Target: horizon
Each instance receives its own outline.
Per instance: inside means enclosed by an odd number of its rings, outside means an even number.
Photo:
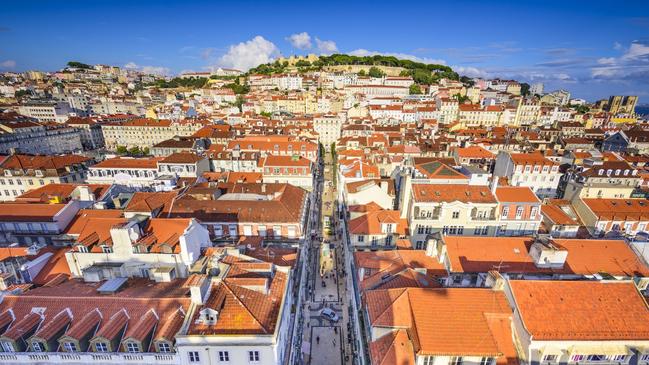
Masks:
[[[247,69],[276,59],[280,56],[341,53],[361,56],[380,54],[427,63],[438,63],[450,66],[459,74],[471,77],[514,79],[526,83],[543,82],[548,90],[567,89],[574,97],[593,101],[613,95],[637,95],[643,104],[649,97],[649,8],[642,1],[630,1],[623,7],[611,7],[604,1],[560,3],[556,1],[539,4],[522,4],[512,1],[489,4],[471,1],[454,4],[413,3],[405,7],[386,9],[383,3],[341,3],[336,1],[315,5],[285,1],[272,4],[254,4],[250,2],[217,4],[201,1],[189,1],[182,4],[161,4],[150,1],[131,3],[120,1],[91,3],[50,1],[39,3],[6,3],[0,18],[0,72],[21,72],[30,70],[53,71],[63,68],[68,61],[110,65],[167,75],[205,71],[217,67]],[[21,21],[29,14],[30,22]]]

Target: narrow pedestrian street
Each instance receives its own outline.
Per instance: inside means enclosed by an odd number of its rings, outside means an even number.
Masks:
[[[345,266],[345,252],[341,235],[339,217],[337,209],[337,193],[334,186],[334,168],[331,155],[328,150],[325,155],[325,163],[322,172],[322,178],[319,177],[315,196],[318,213],[312,225],[315,237],[309,241],[306,298],[301,308],[303,317],[302,328],[302,364],[323,365],[352,363],[351,336],[350,332],[347,285]]]

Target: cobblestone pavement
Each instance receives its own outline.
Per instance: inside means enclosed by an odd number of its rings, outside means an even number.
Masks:
[[[330,273],[320,276],[320,250],[322,242],[319,238],[311,241],[309,259],[306,299],[301,309],[301,314],[304,318],[302,330],[302,364],[320,365],[351,364],[351,349],[347,332],[349,317],[348,305],[349,301],[344,273],[343,257],[338,257],[344,253],[340,239],[336,236],[327,237],[321,226],[318,231],[331,243],[334,266]],[[322,223],[323,215],[331,215],[334,224],[332,232],[336,232],[338,226],[336,222],[335,200],[336,194],[329,182],[333,181],[333,167],[329,165],[329,172],[324,174],[321,213],[318,218]],[[333,321],[323,316],[321,311],[325,308],[329,308],[336,314],[337,320]],[[328,152],[326,162],[330,164],[330,156]]]

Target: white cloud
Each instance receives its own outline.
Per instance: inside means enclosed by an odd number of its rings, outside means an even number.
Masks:
[[[293,47],[302,50],[306,50],[312,48],[311,36],[306,32],[298,33],[290,35],[286,39]]]
[[[613,48],[616,50],[622,50],[623,48],[622,44],[618,42],[614,42]]]
[[[463,76],[466,76],[474,78],[490,78],[492,75],[486,71],[475,67],[453,66],[452,65],[452,69],[459,74]]]
[[[256,36],[251,40],[230,46],[227,53],[220,57],[219,62],[220,66],[233,68],[241,70],[247,70],[258,65],[271,62],[277,57],[280,56],[280,52],[276,45],[261,36]]]
[[[405,59],[417,62],[420,62],[430,64],[446,64],[445,60],[427,58],[423,57],[419,57],[414,55],[402,53],[386,52],[372,51],[365,49],[357,49],[349,52],[350,55],[359,56],[371,56],[376,55],[393,56],[400,59]]]
[[[315,39],[317,47],[317,48],[321,54],[331,54],[337,52],[338,50],[337,46],[335,42],[330,40],[320,40],[320,39],[316,37]]]
[[[649,82],[649,43],[646,41],[633,41],[627,49],[621,45],[615,44],[614,48],[624,52],[618,57],[608,57],[597,59],[597,65],[590,69],[592,77],[598,79],[606,79],[610,81],[619,80],[629,80],[634,81]]]
[[[169,68],[160,66],[155,66],[139,65],[133,62],[130,62],[123,66],[124,68],[141,72],[147,74],[165,75],[169,75],[171,72]]]
[[[597,60],[598,65],[599,64],[606,65],[610,65],[615,63],[616,59],[613,57],[605,57]]]
[[[16,65],[16,61],[12,60],[6,60],[2,62],[0,62],[0,68],[14,68]]]
[[[637,42],[633,42],[627,51],[622,57],[622,59],[627,60],[633,60],[649,56],[649,45],[643,43]]]

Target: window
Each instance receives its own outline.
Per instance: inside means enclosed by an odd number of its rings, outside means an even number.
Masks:
[[[64,344],[64,348],[66,352],[78,352],[76,344],[72,342],[65,342]]]
[[[133,342],[127,342],[126,344],[127,352],[132,353],[140,352],[139,346],[137,343]]]
[[[250,351],[248,352],[249,356],[249,362],[252,363],[256,363],[260,361],[260,356],[259,351]]]
[[[573,362],[579,362],[583,361],[585,357],[584,355],[576,354],[577,355],[572,355],[571,360]]]
[[[462,357],[455,356],[450,358],[449,365],[461,365],[463,360]],[[432,365],[432,362],[431,363]]]
[[[14,347],[12,342],[5,341],[3,342],[2,343],[2,348],[4,352],[15,352]]]
[[[160,342],[158,345],[158,351],[162,353],[167,353],[171,352],[171,347],[169,343],[165,342]]]
[[[229,352],[227,351],[219,351],[218,353],[218,357],[220,362],[229,362]]]
[[[541,361],[546,362],[555,362],[557,359],[557,355],[544,355],[543,360]]]
[[[530,218],[533,219],[537,216],[538,212],[538,208],[536,207],[532,207],[531,210],[530,214]]]
[[[617,354],[619,355],[610,355],[609,357],[611,361],[618,362],[625,362],[626,358],[626,355],[622,354]]]
[[[524,209],[524,207],[520,206],[518,206],[516,210],[516,219],[521,219],[523,215]]]
[[[99,342],[95,343],[95,351],[98,352],[108,352],[108,347],[106,343],[102,342]]]
[[[602,361],[606,361],[606,357],[605,355],[601,355],[596,354],[592,355],[588,355],[587,359],[588,361],[597,362]]]
[[[362,235],[358,235],[357,242],[364,242],[364,236]]]
[[[640,359],[642,360],[640,361],[649,361],[649,354],[642,354]]]
[[[452,214],[452,218],[454,219],[458,219],[459,217],[460,212],[458,211],[454,211]]]
[[[490,365],[492,362],[492,358],[488,357],[482,357],[480,361],[480,365]]]
[[[189,351],[188,354],[189,362],[200,362],[200,359],[198,351]]]
[[[425,356],[423,359],[423,365],[433,365],[434,361],[434,357],[432,356]]]
[[[507,206],[503,207],[502,214],[502,218],[507,218],[509,214],[509,208],[510,207]]]
[[[33,351],[38,352],[43,352],[43,347],[40,342],[36,341],[35,341],[33,342],[32,343],[32,347]]]
[[[103,245],[104,246],[101,246],[103,254],[104,253],[111,253],[113,252],[112,247]]]

